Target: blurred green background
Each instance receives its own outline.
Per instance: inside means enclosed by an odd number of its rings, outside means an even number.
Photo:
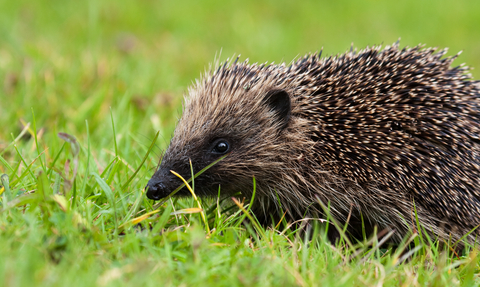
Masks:
[[[477,79],[480,75],[480,1],[411,0],[405,1],[189,1],[116,0],[108,1],[46,1],[0,0],[0,149],[12,140],[11,134],[19,134],[23,123],[32,122],[32,107],[38,125],[48,131],[64,131],[84,139],[88,119],[92,139],[98,142],[111,134],[109,107],[112,108],[117,126],[129,125],[129,129],[143,144],[147,144],[157,129],[162,131],[160,147],[165,147],[181,110],[181,99],[189,84],[203,72],[216,56],[223,60],[238,54],[252,62],[289,62],[296,57],[324,48],[324,55],[343,53],[353,45],[358,48],[378,44],[389,45],[401,38],[401,46],[414,46],[420,43],[430,47],[450,47],[449,56],[464,50],[456,64],[464,63],[478,69],[471,72]]]

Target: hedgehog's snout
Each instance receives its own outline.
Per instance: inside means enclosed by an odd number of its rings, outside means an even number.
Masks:
[[[145,188],[147,192],[147,194],[146,194],[148,198],[154,200],[158,200],[163,198],[167,196],[170,192],[162,181],[163,180],[154,177],[150,179]]]

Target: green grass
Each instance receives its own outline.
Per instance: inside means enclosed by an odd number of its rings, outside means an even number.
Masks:
[[[245,215],[240,211],[226,210],[228,205],[217,206],[215,200],[201,202],[209,225],[200,217],[195,200],[170,200],[149,217],[138,219],[139,224],[130,224],[133,219],[154,209],[141,191],[157,165],[160,153],[167,145],[181,111],[182,96],[188,85],[217,57],[223,60],[239,54],[253,62],[290,61],[296,57],[324,48],[324,54],[339,54],[349,49],[352,42],[358,48],[376,44],[390,44],[401,38],[401,46],[412,46],[423,43],[429,46],[450,47],[449,56],[464,50],[456,64],[465,63],[478,69],[471,72],[477,79],[480,75],[479,1],[280,1],[169,1],[0,1],[0,172],[2,176],[0,220],[0,285],[11,286],[382,286],[479,286],[478,276],[480,257],[475,249],[456,255],[419,236],[413,239],[415,249],[389,249],[372,240],[352,245],[342,242],[333,247],[320,229],[311,237],[291,229],[239,225]]]

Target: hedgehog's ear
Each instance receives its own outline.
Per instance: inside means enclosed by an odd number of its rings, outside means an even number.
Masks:
[[[284,90],[279,89],[277,90],[272,90],[267,93],[264,99],[265,102],[275,114],[276,120],[280,121],[280,129],[283,130],[287,125],[290,117],[291,111],[291,103],[289,94]]]

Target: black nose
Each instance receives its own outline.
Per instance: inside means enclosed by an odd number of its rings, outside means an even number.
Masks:
[[[148,198],[154,200],[158,200],[165,197],[168,193],[164,184],[160,181],[152,178],[150,180],[145,188],[147,190],[147,194],[146,194]]]

